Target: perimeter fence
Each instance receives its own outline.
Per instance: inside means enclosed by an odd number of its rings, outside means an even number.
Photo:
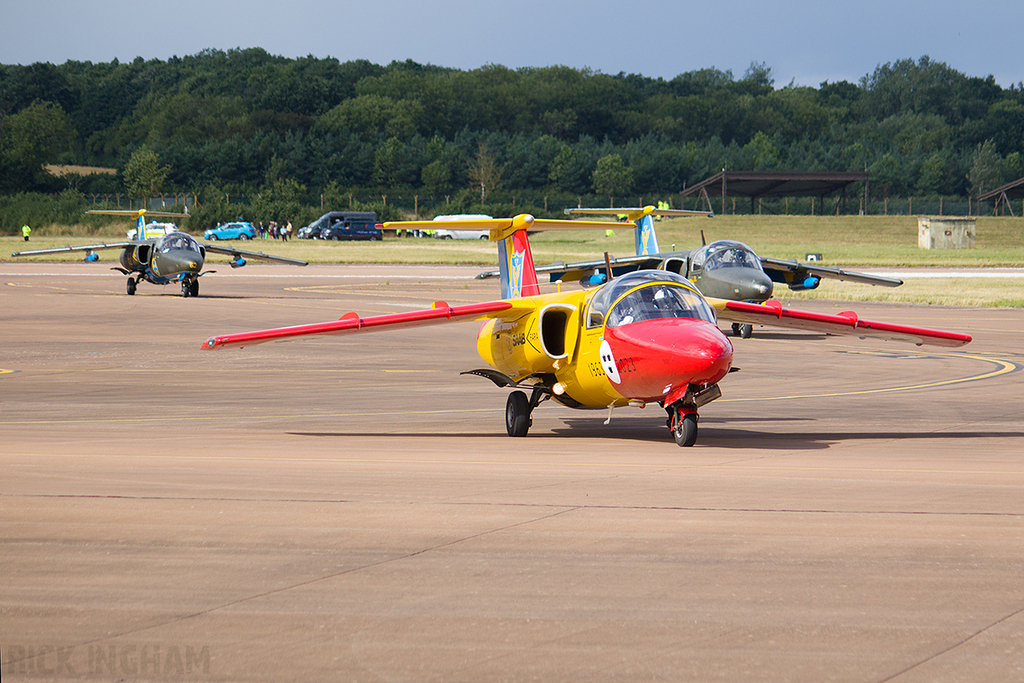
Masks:
[[[89,208],[184,212],[193,216],[191,228],[206,228],[221,222],[242,218],[257,223],[275,221],[304,225],[327,211],[338,210],[376,211],[380,220],[427,219],[440,214],[480,213],[498,216],[530,213],[543,218],[562,217],[566,208],[635,207],[662,203],[676,209],[712,210],[716,214],[723,214],[721,197],[712,198],[711,205],[692,196],[670,195],[636,195],[621,197],[559,193],[495,191],[483,196],[464,191],[450,195],[419,194],[414,191],[378,192],[364,190],[328,196],[317,195],[284,201],[257,194],[237,193],[169,193],[144,199],[132,199],[123,194],[85,194],[67,190],[55,195],[28,193],[0,197],[0,234],[18,234],[22,225],[73,225],[77,223],[106,224],[83,214]],[[940,216],[996,216],[997,210],[993,202],[980,203],[971,198],[942,196],[895,198],[872,198],[865,204],[863,197],[800,197],[751,199],[743,196],[728,196],[723,212],[728,215],[805,216],[845,216],[852,215],[897,216],[931,215]],[[998,215],[1024,216],[1024,201],[1016,200],[998,207]]]

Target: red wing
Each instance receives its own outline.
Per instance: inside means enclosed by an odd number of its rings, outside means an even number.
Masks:
[[[929,345],[949,347],[958,347],[969,343],[972,338],[967,334],[860,319],[855,312],[849,311],[834,315],[783,308],[780,302],[772,300],[762,304],[718,300],[714,302],[720,319],[735,322],[801,329],[840,335],[850,335],[913,343],[917,345]]]
[[[287,341],[301,336],[321,334],[338,335],[387,329],[397,329],[496,317],[498,313],[513,312],[517,307],[510,301],[498,301],[450,307],[444,302],[439,301],[430,309],[362,318],[350,312],[338,320],[334,321],[211,337],[203,344],[202,349],[211,349],[248,346],[275,341]]]

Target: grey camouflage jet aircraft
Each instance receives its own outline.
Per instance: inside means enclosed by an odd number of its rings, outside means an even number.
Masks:
[[[90,211],[97,214],[138,216],[136,235],[144,237],[115,242],[14,252],[12,257],[73,252],[91,252],[107,249],[122,249],[119,259],[120,266],[111,268],[128,276],[126,290],[128,295],[135,295],[138,284],[144,281],[160,286],[180,282],[182,297],[195,297],[199,295],[199,278],[217,271],[203,271],[206,253],[215,253],[233,256],[230,267],[237,268],[246,265],[246,257],[300,266],[309,265],[304,261],[199,242],[192,236],[183,232],[172,232],[147,238],[144,222],[145,211]],[[187,216],[183,214],[159,212],[147,212],[151,216]]]
[[[637,270],[657,269],[671,271],[691,280],[706,297],[761,303],[771,298],[775,283],[785,284],[793,291],[816,289],[823,278],[896,288],[903,284],[902,280],[789,260],[759,256],[747,245],[735,240],[717,240],[695,249],[663,252],[659,250],[652,216],[676,217],[713,216],[710,212],[648,208],[564,209],[567,215],[623,215],[635,225],[636,255],[568,263],[558,262],[536,267],[536,273],[548,273],[551,282],[579,280],[585,286],[595,286],[612,277]],[[733,323],[733,333],[746,338],[752,333],[752,325]],[[479,273],[478,278],[494,277],[497,271]]]

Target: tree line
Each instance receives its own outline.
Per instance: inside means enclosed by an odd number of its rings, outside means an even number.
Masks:
[[[968,76],[927,57],[885,63],[856,82],[824,82],[818,87],[776,86],[770,67],[754,62],[741,77],[710,67],[666,79],[557,66],[513,69],[494,64],[467,71],[405,61],[382,66],[363,60],[343,62],[330,58],[285,58],[254,48],[130,62],[0,65],[0,194],[73,190],[96,193],[124,192],[137,179],[132,157],[155,160],[159,191],[246,197],[279,196],[311,206],[323,195],[417,193],[469,205],[518,193],[615,196],[673,194],[721,170],[868,171],[872,197],[974,196],[1024,175],[1024,85],[1003,88],[990,77]],[[118,176],[52,176],[43,169],[53,163],[117,168]]]

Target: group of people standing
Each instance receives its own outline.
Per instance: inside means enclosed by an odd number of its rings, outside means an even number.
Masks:
[[[284,225],[280,225],[275,221],[271,221],[267,226],[261,221],[256,228],[260,239],[280,239],[283,241],[287,241],[291,234],[292,230],[292,225],[290,221]]]

